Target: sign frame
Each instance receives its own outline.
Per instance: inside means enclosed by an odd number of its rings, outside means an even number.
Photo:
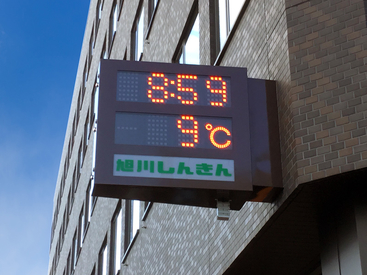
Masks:
[[[256,198],[256,191],[264,188],[253,187],[250,123],[250,108],[249,103],[247,69],[243,68],[187,65],[164,63],[141,62],[114,60],[101,60],[101,68],[99,94],[95,178],[93,195],[120,198],[209,207],[216,208],[217,200],[231,201],[231,209],[240,209],[244,202]],[[115,120],[116,112],[120,112],[185,115],[226,118],[232,119],[232,138],[233,144],[231,150],[150,146],[115,144]],[[199,75],[231,77],[231,107],[222,107],[185,105],[117,101],[116,97],[117,87],[117,71],[151,72]],[[190,179],[146,178],[118,176],[114,175],[114,155],[130,155],[195,158],[234,160],[234,182]]]

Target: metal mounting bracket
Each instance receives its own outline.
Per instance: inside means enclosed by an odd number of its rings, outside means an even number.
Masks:
[[[217,220],[228,221],[230,216],[230,202],[217,201]]]

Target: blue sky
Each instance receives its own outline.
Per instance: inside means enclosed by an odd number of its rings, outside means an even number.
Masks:
[[[9,275],[18,274],[36,275],[47,274],[51,223],[54,191],[72,95],[89,5],[89,0],[39,0],[27,1],[1,0],[0,17],[0,248],[0,273]]]

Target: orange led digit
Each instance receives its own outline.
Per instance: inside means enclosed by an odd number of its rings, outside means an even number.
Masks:
[[[177,128],[180,129],[181,133],[186,134],[192,135],[192,139],[191,137],[192,142],[181,142],[181,146],[184,147],[191,147],[191,148],[195,147],[195,143],[197,144],[199,141],[198,134],[199,136],[198,129],[198,123],[194,118],[193,116],[183,115],[181,115],[181,119],[177,119]],[[190,125],[194,129],[183,128],[183,125],[181,124],[185,123],[185,121],[191,122]]]
[[[211,76],[210,78],[211,79],[206,81],[206,86],[210,91],[213,94],[220,94],[221,96],[221,101],[222,102],[218,101],[211,100],[210,103],[211,106],[218,106],[223,107],[223,103],[226,103],[227,101],[227,83],[224,81],[223,81],[222,77],[215,76]],[[213,88],[213,84],[215,86],[220,86],[219,90],[217,87]]]
[[[168,87],[169,83],[168,84],[168,80],[163,73],[152,73],[152,77],[148,77],[147,79],[148,85],[152,88],[147,90],[147,97],[154,103],[165,103],[165,102],[169,97],[169,93],[166,89],[165,87]],[[158,79],[159,80],[160,78],[161,85],[154,85],[154,80],[158,81],[156,80]]]
[[[198,102],[198,95],[194,90],[194,88],[190,87],[183,87],[182,82],[184,80],[197,80],[197,76],[196,75],[192,75],[178,74],[177,77],[177,91],[179,95],[178,94],[177,99],[182,103],[180,104],[190,105],[194,105],[197,100]],[[191,99],[187,100],[183,99],[189,96],[188,93],[191,93]]]

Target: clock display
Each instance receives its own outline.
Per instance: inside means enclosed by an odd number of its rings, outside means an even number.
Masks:
[[[225,77],[213,75],[179,74],[151,72],[117,71],[117,101],[142,102],[161,104],[170,104],[191,105],[221,107],[231,107],[231,84],[230,77]]]

